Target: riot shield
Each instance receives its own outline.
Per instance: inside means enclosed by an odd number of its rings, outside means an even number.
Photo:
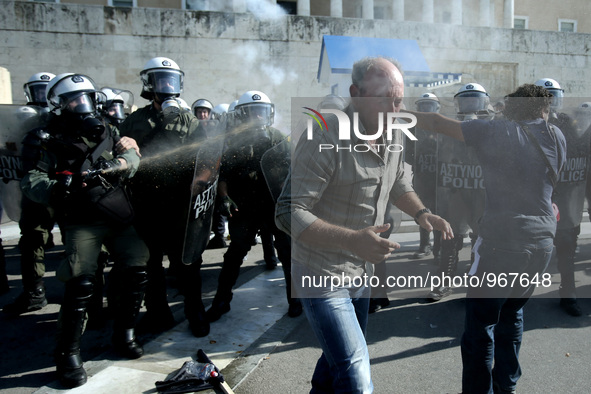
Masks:
[[[553,200],[558,206],[560,212],[559,229],[568,229],[578,226],[582,220],[588,169],[591,139],[591,108],[581,108],[581,99],[564,98],[561,112],[552,114],[549,118],[549,122],[557,126],[565,136],[567,148],[566,161],[559,176],[559,181],[554,192]]]
[[[423,203],[435,213],[437,208],[436,205],[437,165],[437,134],[416,128],[415,131],[415,137],[418,139],[415,142],[415,149],[413,171],[413,186]]]
[[[274,201],[276,202],[282,190],[284,182],[288,175],[290,167],[292,148],[291,138],[287,136],[287,138],[264,153],[261,158],[261,168],[266,182]]]
[[[199,259],[205,249],[210,238],[212,219],[222,155],[224,144],[224,130],[221,124],[209,124],[207,132],[208,138],[199,145],[195,160],[195,168],[191,186],[191,197],[183,247],[182,263],[189,265]]]
[[[11,221],[19,221],[21,210],[21,200],[22,196],[20,186],[20,180],[22,176],[22,166],[21,159],[22,141],[26,133],[32,129],[40,126],[45,122],[47,111],[40,107],[32,106],[6,105],[0,105],[0,196],[4,209],[4,216],[2,222]]]
[[[437,170],[436,209],[437,213],[449,222],[456,235],[465,235],[471,232],[478,235],[478,221],[484,212],[485,198],[484,180],[481,166],[473,148],[468,147],[465,143],[438,133],[437,138]],[[455,114],[448,113],[444,116],[455,118]]]

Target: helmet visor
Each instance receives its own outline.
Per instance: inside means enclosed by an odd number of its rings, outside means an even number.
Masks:
[[[111,118],[123,121],[125,117],[124,105],[122,101],[113,101],[110,106],[106,109],[106,115]]]
[[[72,94],[66,94],[62,95],[63,104],[63,108],[71,112],[76,113],[91,113],[95,111],[95,106],[93,100],[87,92],[76,92]]]
[[[38,83],[36,84],[30,84],[26,87],[25,91],[25,95],[29,103],[40,105],[47,105],[46,97],[45,95],[47,83]]]
[[[588,108],[579,108],[575,109],[573,117],[574,125],[578,131],[583,132],[587,130],[591,125],[591,108],[587,107]]]
[[[559,109],[562,108],[563,103],[564,93],[562,89],[547,89],[549,93],[551,93],[553,97],[551,101],[551,107],[555,109]]]
[[[97,102],[104,102],[105,100],[104,94],[100,92],[93,92],[83,91],[79,92],[65,93],[60,96],[61,108],[77,114],[87,114],[95,112]]]
[[[474,113],[485,110],[489,103],[489,98],[486,93],[473,91],[474,92],[467,92],[461,93],[455,96],[454,101],[457,113]]]
[[[271,126],[273,122],[273,117],[274,113],[272,105],[265,103],[258,103],[256,104],[251,104],[245,105],[242,109],[242,116],[244,121],[250,124]]]
[[[417,110],[420,112],[438,112],[440,108],[440,104],[437,102],[433,100],[425,100],[417,102]]]
[[[148,87],[154,93],[167,96],[174,95],[181,95],[183,86],[182,74],[176,70],[155,70],[148,73]]]

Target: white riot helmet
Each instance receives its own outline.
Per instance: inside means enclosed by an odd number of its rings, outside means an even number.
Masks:
[[[251,125],[270,126],[274,123],[274,114],[275,112],[274,105],[265,93],[258,91],[248,91],[239,98],[235,108],[235,116],[238,121],[251,124]]]
[[[551,108],[555,110],[562,108],[562,104],[564,95],[564,91],[556,80],[548,78],[543,78],[536,81],[534,85],[543,87],[551,93],[553,97],[551,104]]]
[[[213,107],[212,103],[209,100],[205,99],[198,99],[192,104],[191,108],[191,112],[197,117],[197,109],[200,108],[207,110],[207,117],[208,119],[211,114],[211,110],[212,112]]]
[[[440,104],[439,100],[435,94],[431,93],[423,93],[415,102],[417,111],[422,112],[440,112]]]
[[[185,100],[179,97],[179,98],[176,99],[182,109],[189,111],[191,111],[191,108]]]
[[[235,111],[236,105],[237,105],[239,100],[235,100],[229,105],[228,109],[228,113],[234,113]]]
[[[106,97],[104,93],[97,90],[95,83],[90,77],[82,74],[64,73],[56,76],[49,82],[46,88],[46,99],[51,112],[55,112],[56,115],[60,115],[62,111],[68,111],[75,114],[84,115],[93,114],[96,112],[98,105],[106,103]]]
[[[127,90],[118,89],[109,87],[104,87],[100,90],[105,94],[106,101],[102,107],[102,114],[115,124],[121,123],[126,117],[126,113],[130,112],[133,105],[134,99],[133,93]]]
[[[485,89],[480,84],[474,83],[470,83],[461,87],[454,97],[454,103],[457,114],[475,114],[488,109],[490,102],[489,96]]]
[[[214,120],[218,120],[220,119],[228,112],[229,104],[225,103],[220,103],[222,104],[219,104],[214,107],[213,108],[211,112],[210,119]]]
[[[229,105],[227,113],[227,121],[230,126],[232,126],[238,123],[236,120],[236,105],[238,104],[238,100],[233,100]]]
[[[162,103],[168,98],[180,96],[183,90],[184,73],[174,61],[165,57],[155,57],[147,62],[140,73],[143,86],[141,97],[148,99],[153,99],[156,94]]]
[[[46,88],[48,84],[55,76],[54,74],[46,72],[40,72],[31,76],[27,82],[23,86],[24,93],[26,98],[29,105],[36,105],[44,107],[47,107],[46,92]]]

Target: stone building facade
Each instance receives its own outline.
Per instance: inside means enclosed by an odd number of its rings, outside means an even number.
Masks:
[[[109,86],[132,90],[139,107],[148,103],[139,97],[141,86],[139,72],[146,61],[155,56],[166,56],[176,61],[185,72],[185,91],[183,98],[190,104],[198,98],[207,98],[214,103],[231,102],[246,90],[262,90],[276,103],[279,124],[287,129],[291,97],[316,97],[330,93],[330,87],[317,80],[322,38],[327,35],[390,38],[416,40],[431,71],[461,73],[465,82],[475,81],[483,85],[493,97],[501,97],[519,85],[545,77],[557,79],[570,97],[587,97],[591,89],[591,34],[519,29],[404,20],[273,14],[245,12],[199,11],[183,9],[140,7],[131,8],[89,4],[75,4],[63,0],[59,3],[3,1],[0,10],[0,66],[10,73],[12,100],[15,104],[25,103],[21,85],[34,73],[44,71],[55,73],[76,72],[88,74],[101,86]],[[439,88],[438,96],[451,99],[458,86]],[[406,96],[418,96],[425,89],[409,87]]]

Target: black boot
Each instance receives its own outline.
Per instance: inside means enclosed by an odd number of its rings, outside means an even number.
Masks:
[[[141,357],[144,353],[141,345],[137,342],[134,331],[147,282],[147,275],[144,267],[133,267],[128,269],[122,274],[124,275],[123,282],[126,283],[126,287],[122,289],[121,301],[116,308],[113,337],[113,344],[117,352],[122,356],[129,359],[136,359]]]
[[[157,268],[152,268],[148,273],[148,280],[145,291],[145,300],[146,312],[140,320],[137,326],[138,332],[156,334],[169,330],[177,324],[168,303],[167,294],[167,287],[165,273],[163,266]]]
[[[29,286],[26,286],[23,292],[16,298],[14,302],[5,306],[2,310],[6,313],[16,316],[29,312],[39,310],[46,306],[48,303],[45,294],[46,294],[43,280],[40,280]]]
[[[8,279],[6,269],[6,262],[4,250],[2,243],[2,241],[0,238],[0,295],[8,293],[10,288],[8,284]]]
[[[442,280],[442,284],[438,287],[434,289],[428,294],[427,299],[428,302],[434,302],[439,301],[443,298],[452,294],[453,290],[449,285],[451,283],[445,283],[446,280],[451,282],[451,278],[455,275],[459,259],[459,252],[463,245],[463,240],[461,236],[457,239],[447,240],[441,240],[441,248],[440,265],[437,276]],[[443,278],[447,278],[444,281]]]
[[[103,309],[103,295],[105,286],[104,277],[104,268],[106,265],[102,259],[104,258],[103,251],[99,256],[99,262],[97,271],[95,277],[95,281],[94,292],[87,309],[88,320],[86,328],[89,329],[100,329],[104,327],[106,322],[106,315]]]
[[[214,298],[211,307],[206,312],[206,317],[209,322],[214,322],[220,319],[223,315],[231,310],[230,303],[229,301],[224,301]]]
[[[560,307],[568,314],[572,316],[577,317],[582,315],[582,310],[578,304],[577,300],[574,277],[574,271],[571,275],[561,275],[561,284],[559,288],[560,303]]]
[[[56,353],[55,359],[56,363],[56,369],[59,379],[60,384],[67,388],[75,388],[84,385],[87,381],[87,376],[80,354],[72,354]]]
[[[185,295],[184,309],[186,317],[189,323],[189,328],[195,337],[204,337],[208,335],[210,331],[210,324],[206,316],[205,309],[201,299],[201,295],[199,293],[199,297],[195,296],[193,297]]]
[[[117,353],[121,356],[128,359],[137,359],[144,355],[144,351],[142,345],[137,341],[135,336],[135,332],[133,328],[129,329],[115,329],[113,335],[113,345]]]
[[[577,317],[582,315],[582,311],[577,301],[575,278],[575,268],[574,270],[577,242],[577,237],[580,230],[574,229],[569,231],[561,230],[557,231],[557,237],[555,243],[556,249],[557,265],[560,275],[561,280],[559,289],[560,303],[560,307],[569,315]]]
[[[72,279],[66,283],[66,288],[62,305],[60,311],[58,326],[57,345],[55,355],[56,369],[60,383],[67,388],[72,388],[80,386],[86,383],[87,379],[87,375],[84,369],[80,353],[80,339],[83,332],[86,316],[86,310],[93,293],[93,284],[89,277],[79,277]]]

